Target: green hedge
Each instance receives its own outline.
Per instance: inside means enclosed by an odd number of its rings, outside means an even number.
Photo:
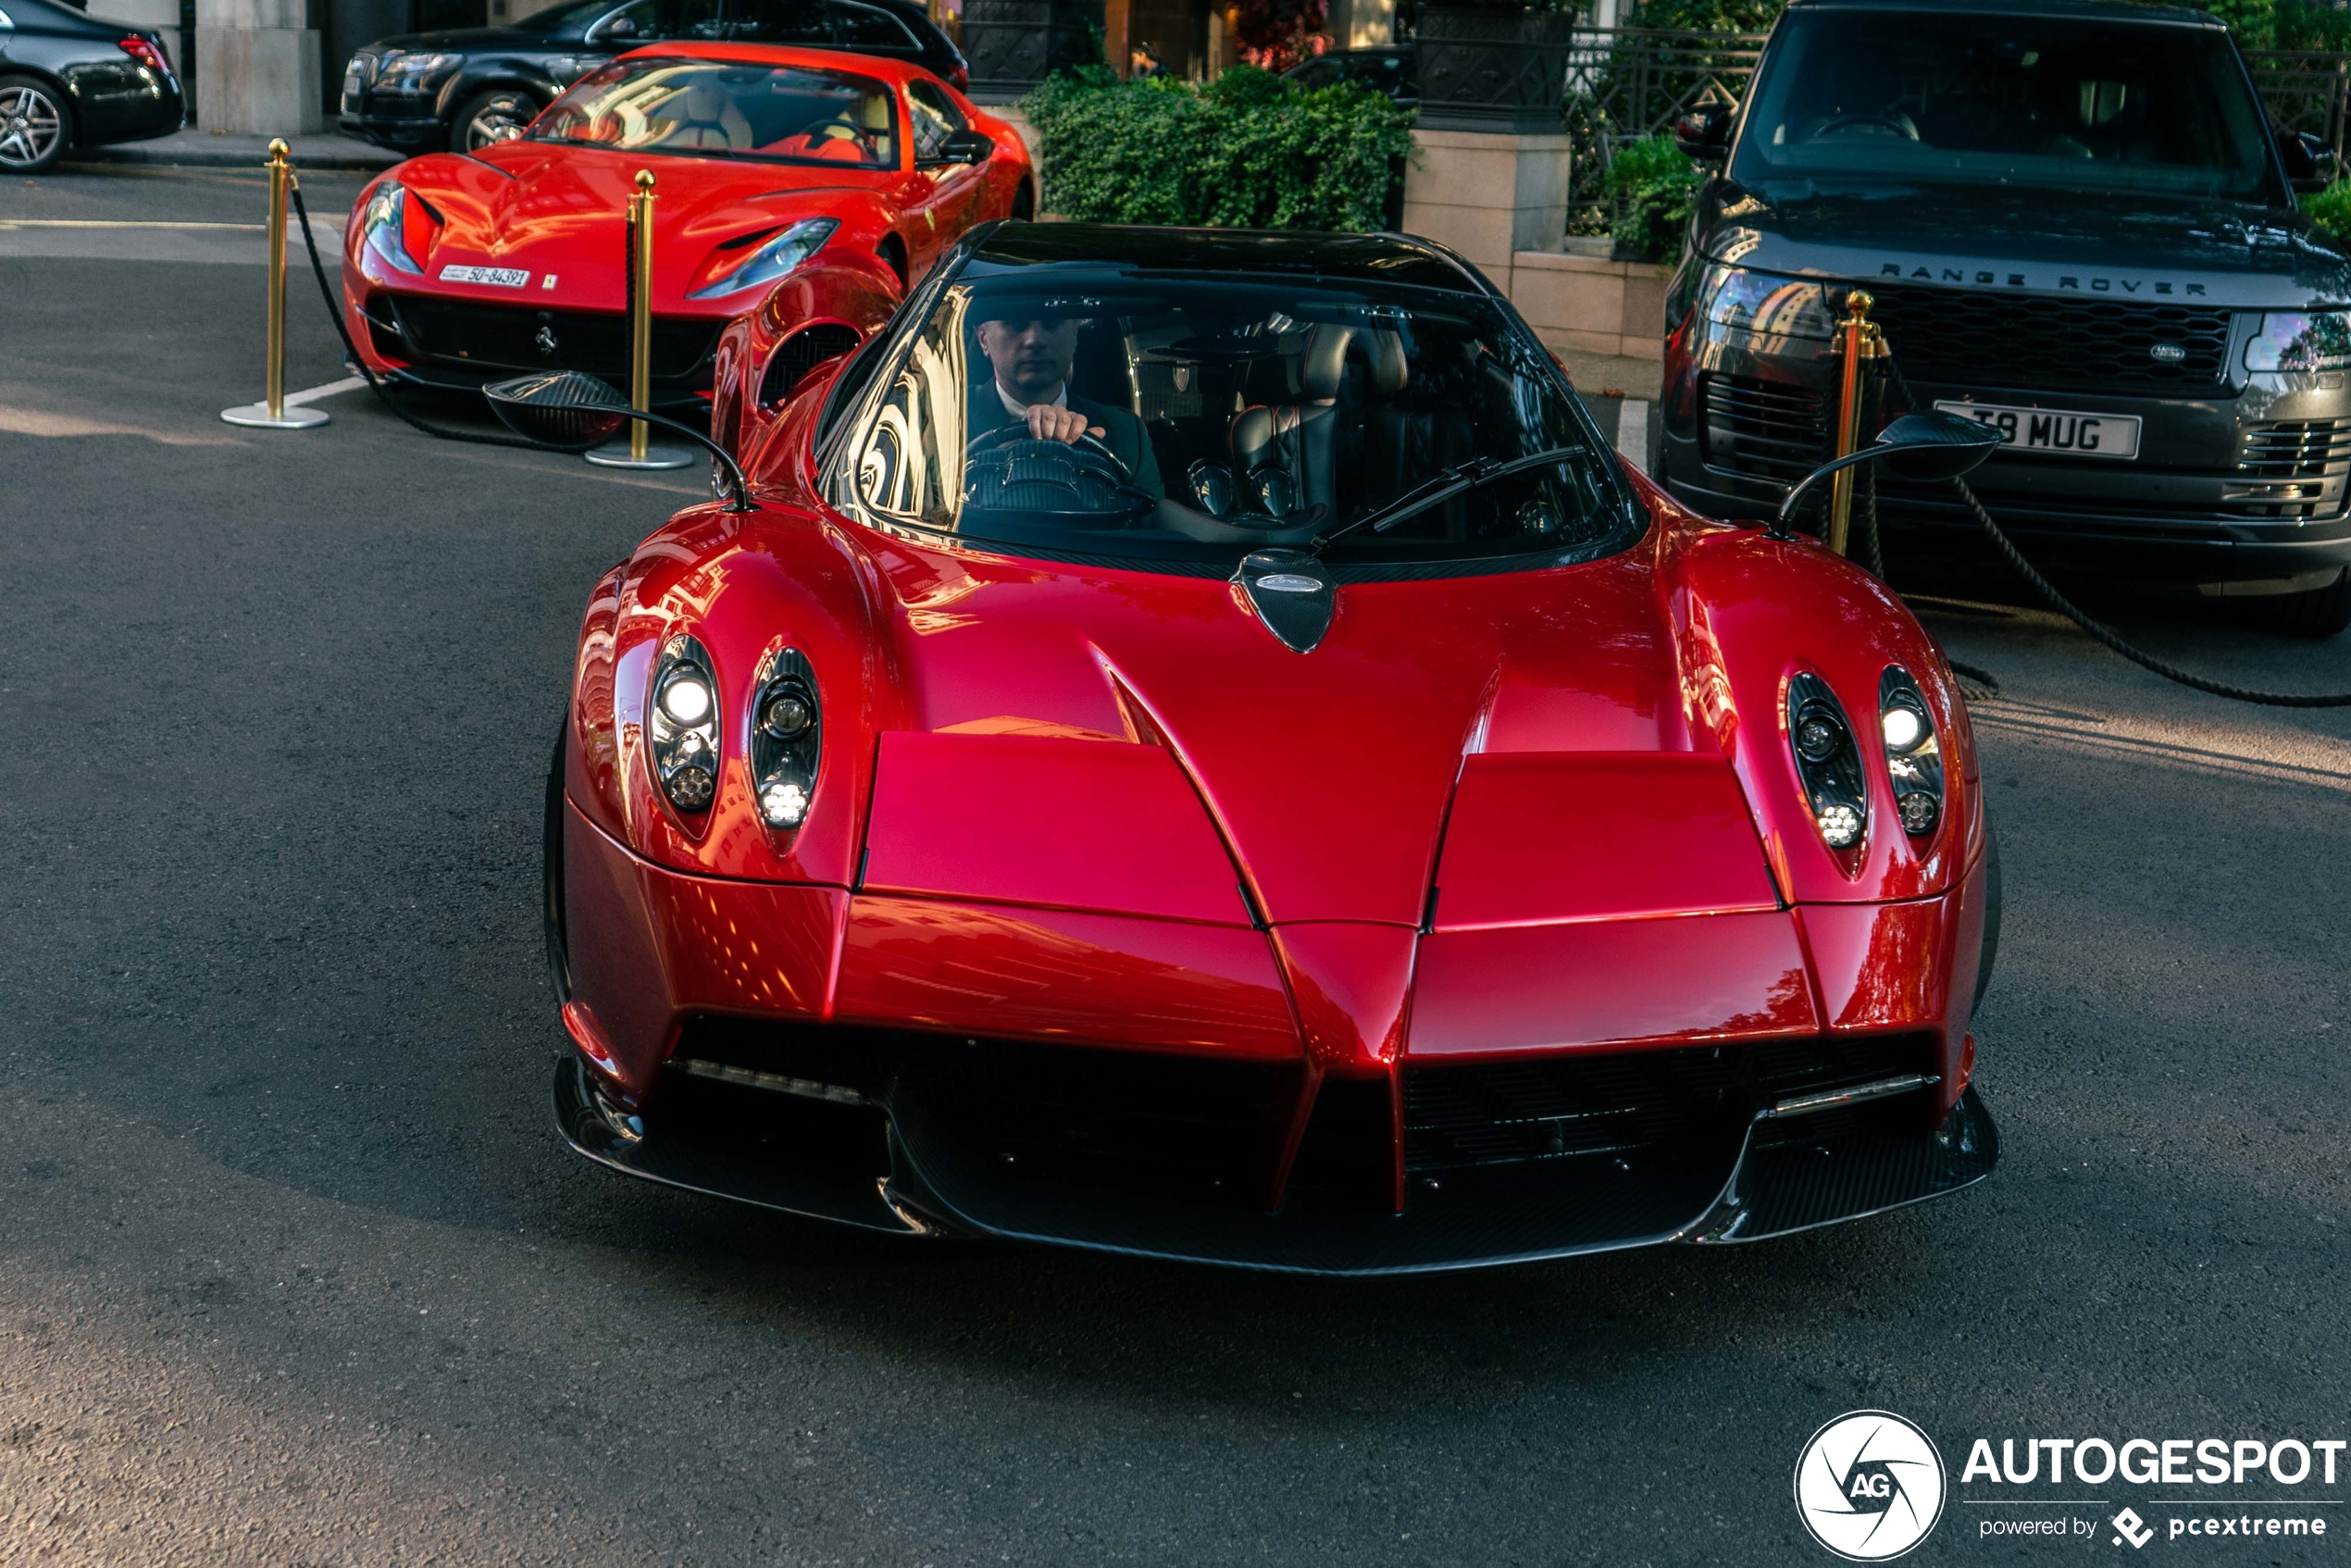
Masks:
[[[1349,84],[1299,93],[1270,73],[1244,65],[1199,88],[1168,77],[1124,84],[1104,68],[1088,68],[1053,78],[1021,101],[1020,107],[1039,132],[1044,209],[1061,217],[1093,221],[1250,228],[1375,230],[1383,228],[1387,189],[1399,160],[1412,154],[1411,113],[1376,93]]]
[[[1636,250],[1644,261],[1677,261],[1691,217],[1695,195],[1704,178],[1696,164],[1679,152],[1671,134],[1658,134],[1630,144],[1617,152],[1608,169],[1609,183],[1622,215],[1613,226],[1613,238]]]
[[[2341,245],[2351,248],[2351,178],[2338,180],[2325,191],[2301,196],[2301,204],[2320,230]]]

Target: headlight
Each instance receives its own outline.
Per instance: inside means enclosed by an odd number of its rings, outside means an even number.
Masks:
[[[1796,767],[1817,828],[1825,843],[1835,851],[1850,850],[1860,843],[1866,833],[1868,810],[1862,769],[1849,723],[1830,688],[1817,675],[1799,674],[1790,680],[1786,699],[1787,728]]]
[[[429,55],[392,53],[385,56],[379,63],[374,85],[378,91],[400,93],[427,91],[439,85],[439,81],[463,65],[464,56],[456,54],[436,54]]]
[[[1924,698],[1910,675],[1898,666],[1886,668],[1881,680],[1881,729],[1898,815],[1906,831],[1916,838],[1932,833],[1942,818],[1944,796],[1944,770],[1936,734]]]
[[[693,637],[681,635],[668,639],[655,666],[645,715],[654,776],[672,805],[681,814],[697,816],[708,810],[715,797],[719,764],[718,687],[706,652]]]
[[[1829,341],[1835,336],[1836,319],[1823,286],[1816,282],[1718,265],[1710,268],[1701,287],[1701,305],[1707,320],[1714,326],[1807,340]]]
[[[412,257],[405,243],[404,223],[407,193],[397,181],[387,180],[378,187],[363,214],[363,238],[367,248],[387,266],[409,274],[421,276],[422,268]]]
[[[2351,311],[2270,313],[2260,317],[2258,330],[2246,345],[2245,366],[2250,371],[2296,371],[2339,369],[2351,366]]]
[[[813,218],[797,222],[759,246],[746,260],[712,282],[687,294],[690,299],[714,298],[748,290],[783,278],[812,256],[839,227],[839,220],[831,218]]]
[[[750,732],[748,748],[759,813],[769,828],[792,830],[803,822],[812,803],[820,756],[821,716],[813,672],[802,653],[787,647],[768,654],[758,669],[749,716]]]

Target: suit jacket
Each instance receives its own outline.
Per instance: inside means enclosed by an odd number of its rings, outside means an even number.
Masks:
[[[1156,462],[1155,452],[1140,420],[1131,413],[1072,394],[1067,397],[1067,406],[1086,417],[1090,427],[1099,427],[1106,433],[1098,439],[1127,467],[1138,486],[1157,500],[1165,498],[1164,485]],[[1021,421],[1005,408],[992,379],[976,392],[968,421],[968,440],[976,440],[980,435]]]

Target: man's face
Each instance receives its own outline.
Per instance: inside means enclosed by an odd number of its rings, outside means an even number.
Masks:
[[[1026,320],[987,320],[979,324],[979,347],[991,363],[998,381],[1026,403],[1051,399],[1067,378],[1078,341],[1079,324],[1074,319],[1037,318]]]

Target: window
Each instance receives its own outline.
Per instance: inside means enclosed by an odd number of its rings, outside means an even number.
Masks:
[[[946,139],[954,132],[966,128],[967,122],[943,93],[931,83],[918,80],[909,83],[906,91],[917,161],[936,160],[942,156]]]
[[[920,53],[917,42],[899,18],[879,7],[859,4],[852,0],[833,0],[827,7],[833,19],[835,43],[838,47],[873,54],[912,56]]]
[[[625,57],[587,76],[563,95],[532,127],[530,139],[672,154],[882,168],[898,168],[894,100],[889,89],[870,79],[810,68],[643,56]]]

